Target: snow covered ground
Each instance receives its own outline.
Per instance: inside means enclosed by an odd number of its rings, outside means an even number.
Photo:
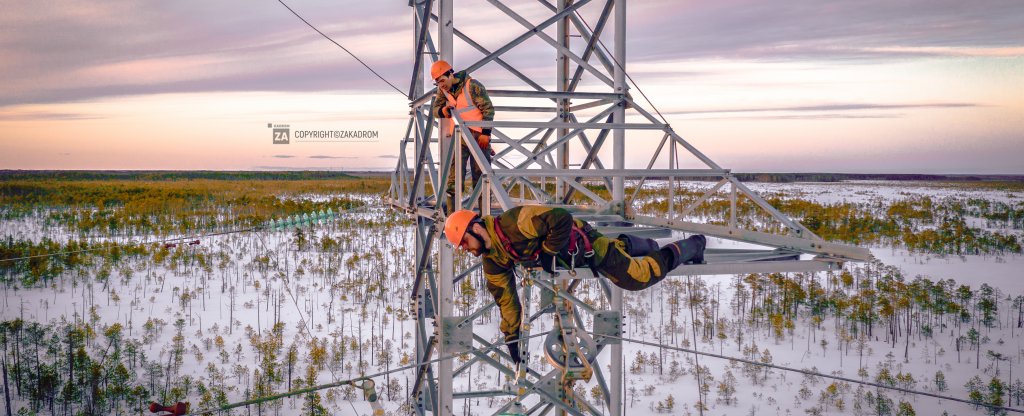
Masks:
[[[387,208],[374,208],[333,223],[305,228],[301,236],[293,231],[264,231],[205,238],[200,245],[173,248],[168,260],[153,262],[148,257],[105,266],[102,261],[84,274],[63,276],[39,287],[4,287],[2,319],[56,324],[63,321],[92,326],[100,334],[117,322],[124,327],[124,340],[134,339],[145,356],[134,371],[138,382],[151,388],[152,399],[190,400],[195,410],[216,404],[213,399],[204,400],[197,385],[223,392],[228,403],[253,397],[271,359],[279,377],[267,382],[270,392],[280,393],[301,383],[320,384],[381,372],[409,364],[414,351],[414,321],[409,317],[413,229]],[[792,327],[779,336],[767,324],[749,328],[737,342],[738,319],[730,306],[735,296],[735,276],[706,276],[695,279],[717,303],[712,314],[724,323],[726,337],[694,340],[693,319],[682,291],[695,281],[674,278],[642,293],[627,293],[625,337],[740,357],[756,343],[755,360],[770,352],[772,364],[873,381],[881,369],[913,376],[912,389],[936,393],[935,372],[942,371],[949,389],[941,394],[967,399],[966,383],[977,374],[987,384],[993,376],[1011,383],[1022,376],[1011,374],[1023,357],[1013,298],[1024,293],[1024,258],[1019,254],[1000,256],[936,256],[883,247],[870,247],[882,264],[898,267],[908,282],[919,275],[933,281],[950,278],[975,290],[984,283],[999,289],[998,323],[987,329],[974,322],[934,329],[933,336],[900,336],[896,345],[886,339],[882,322],[862,345],[842,341],[831,316],[814,326],[811,315],[802,309]],[[711,370],[706,415],[877,414],[862,396],[856,410],[857,384],[837,384],[830,393],[831,380],[777,370],[745,369],[742,364],[701,356],[698,363]],[[697,414],[698,390],[692,354],[626,343],[626,415]],[[750,184],[754,190],[825,202],[882,200],[890,201],[911,195],[983,199],[1017,203],[1023,195],[994,190],[941,187],[925,183],[857,182],[849,183]],[[912,405],[917,415],[969,415],[986,413],[970,405],[867,388],[861,394],[883,392],[892,402],[892,415],[902,400]],[[408,370],[375,379],[383,406],[390,414],[406,414],[405,402],[415,374]],[[369,404],[351,386],[323,391],[321,403],[332,415],[372,414]],[[499,390],[505,379],[493,369],[477,365],[455,381],[456,389]],[[501,403],[486,399],[456,400],[456,414],[490,415]],[[266,414],[305,415],[303,396],[273,402],[260,410]],[[480,276],[470,277],[470,293],[460,293],[469,309],[491,301]],[[981,331],[980,351],[966,347],[958,355],[955,337],[973,327]],[[478,318],[474,326],[491,341],[498,337],[496,312]],[[4,225],[4,235],[43,235],[29,220]],[[719,389],[720,382],[733,378],[734,398]],[[541,318],[534,334],[551,329],[551,318]],[[109,345],[99,335],[89,347],[100,352]],[[709,247],[732,247],[736,243],[712,238]],[[592,383],[579,385],[591,403]],[[599,297],[590,285],[579,296]],[[866,266],[854,264],[846,266],[857,275]],[[606,375],[608,362],[606,353],[599,359]],[[15,409],[29,405],[23,400],[14,399]],[[989,351],[1006,360],[987,359]],[[138,411],[126,404],[123,413]],[[530,345],[536,355],[539,339]],[[862,366],[869,376],[857,375]]]

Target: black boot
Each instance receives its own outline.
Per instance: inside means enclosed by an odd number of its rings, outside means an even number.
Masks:
[[[519,348],[519,339],[514,339],[516,340],[508,341],[506,344],[507,347],[512,360],[515,364],[519,364],[521,362],[521,358]]]
[[[683,264],[703,264],[704,260],[703,255],[706,243],[706,238],[702,235],[694,235],[686,239],[677,241],[668,245],[661,249],[662,253],[671,255],[669,263],[669,271]]]
[[[659,244],[654,239],[640,237],[628,234],[620,234],[618,237],[619,240],[624,242],[626,246],[626,252],[632,257],[646,256],[658,250],[659,250]]]

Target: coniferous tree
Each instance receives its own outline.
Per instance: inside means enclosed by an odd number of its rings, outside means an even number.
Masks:
[[[948,390],[948,387],[945,375],[941,370],[936,372],[934,377],[934,381],[937,391],[942,392]]]
[[[986,404],[993,406],[1001,407],[1006,404],[1005,397],[1005,384],[997,378],[992,378],[988,385],[987,392],[984,400]],[[1007,411],[990,407],[986,409],[989,415],[1005,415]]]

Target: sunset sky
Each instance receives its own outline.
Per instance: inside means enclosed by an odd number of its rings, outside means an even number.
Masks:
[[[821,1],[821,0],[644,1],[628,3],[628,72],[679,133],[720,165],[741,172],[983,173],[1024,174],[1024,0]],[[393,169],[408,117],[408,100],[375,77],[343,51],[307,27],[277,1],[3,1],[0,14],[0,169]],[[290,6],[401,88],[408,88],[413,52],[413,12],[405,0],[367,1],[287,1]],[[455,26],[488,48],[496,49],[525,29],[482,1],[456,0]],[[268,123],[290,125],[293,129],[375,130],[380,138],[361,142],[273,144]],[[554,51],[535,40],[515,49],[508,58],[543,85],[554,87]],[[492,63],[475,74],[490,89],[524,88]],[[536,2],[505,1],[536,24],[549,13]],[[456,41],[455,68],[473,63],[480,56]],[[601,5],[595,0],[582,14],[593,24]],[[647,161],[632,157],[627,163],[636,168]]]

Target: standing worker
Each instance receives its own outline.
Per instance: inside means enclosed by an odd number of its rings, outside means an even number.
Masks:
[[[459,210],[447,218],[444,231],[448,241],[477,257],[483,256],[483,269],[488,289],[500,310],[501,319],[500,330],[504,333],[506,345],[515,364],[521,363],[518,344],[521,322],[521,306],[515,282],[514,264],[537,265],[552,273],[556,263],[571,270],[577,267],[589,267],[595,274],[604,276],[617,286],[626,290],[635,291],[646,289],[663,280],[670,271],[683,264],[702,264],[706,238],[702,235],[693,235],[660,248],[655,240],[621,233],[617,240],[603,236],[582,220],[574,219],[566,209],[527,205],[513,208],[497,216],[480,216],[471,210]]]
[[[432,104],[432,115],[437,118],[452,118],[453,113],[458,115],[464,121],[492,121],[494,117],[494,108],[484,86],[477,80],[473,79],[464,71],[454,72],[450,64],[442,59],[432,64],[431,75],[438,90]],[[472,186],[476,187],[483,170],[475,163],[468,163],[473,161],[464,141],[460,141],[461,147],[461,165],[463,170],[456,175],[454,163],[450,170],[446,189],[447,199],[447,212],[454,211],[455,183],[462,185],[467,163],[471,165],[472,179]],[[468,128],[489,164],[494,153],[490,145],[491,128],[474,126]],[[449,134],[454,135],[456,127],[453,119],[449,129]]]

